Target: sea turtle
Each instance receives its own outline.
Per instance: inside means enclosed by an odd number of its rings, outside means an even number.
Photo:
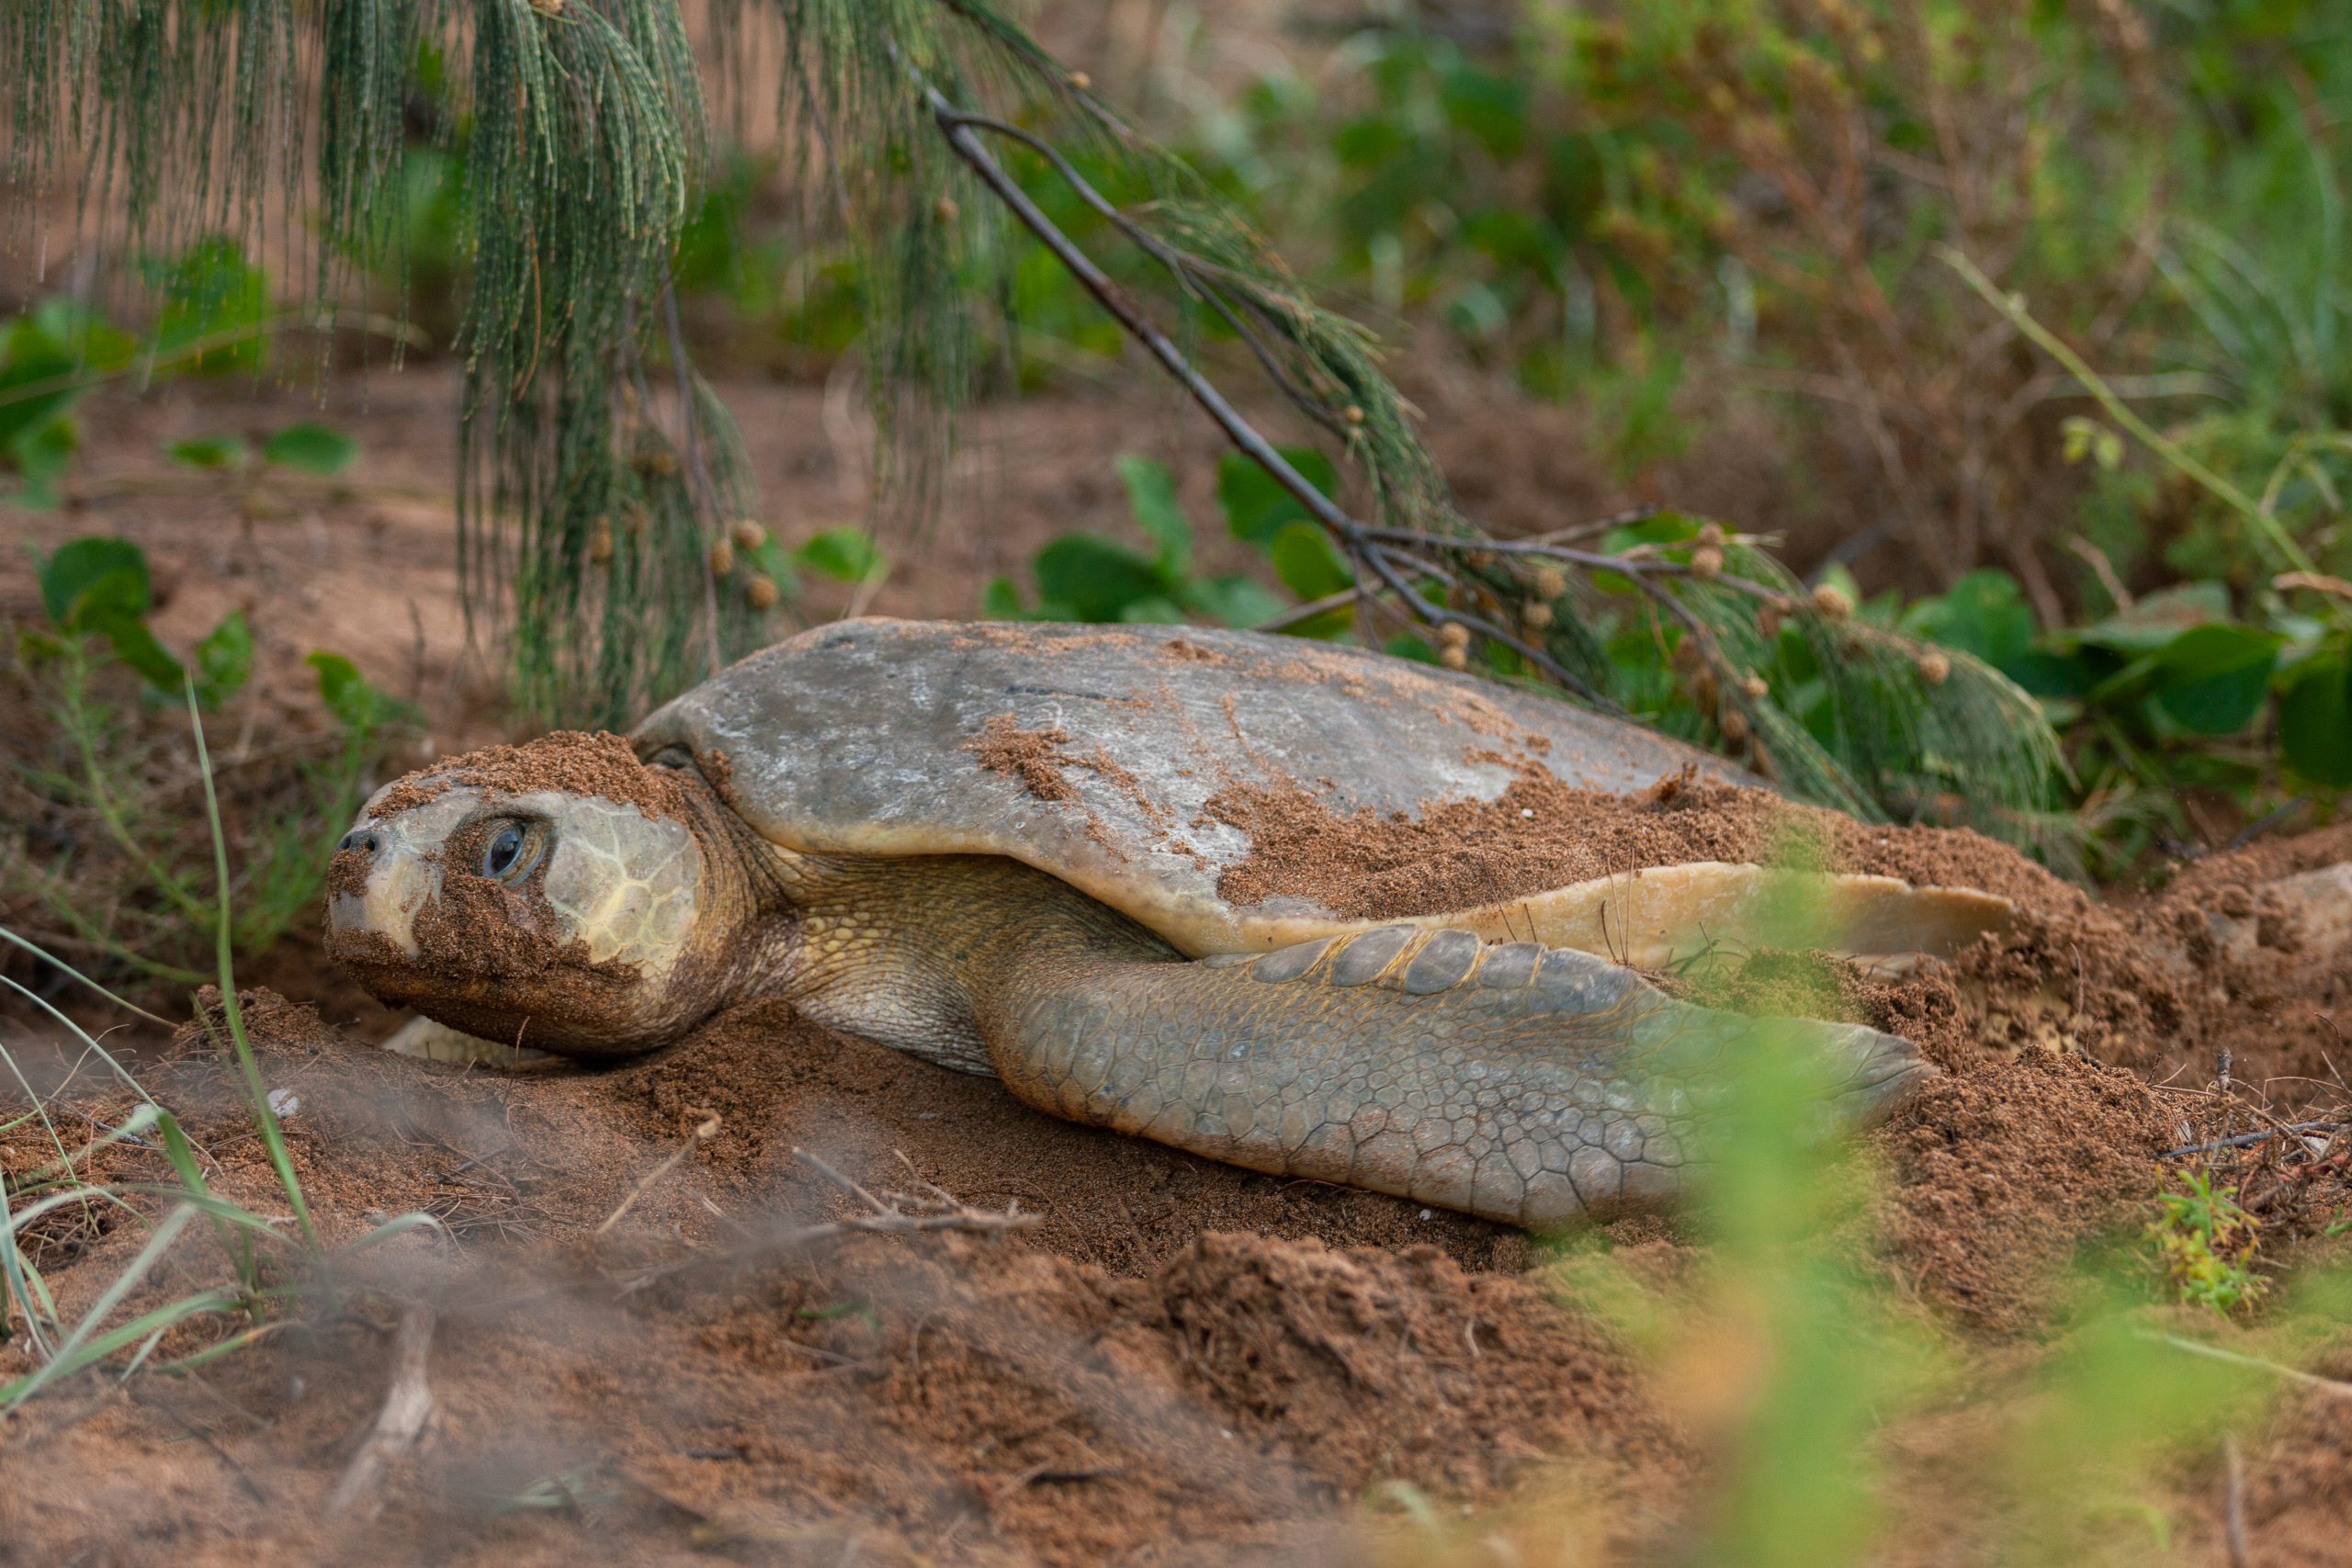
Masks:
[[[865,620],[826,626],[750,657],[652,714],[629,739],[564,733],[433,765],[377,793],[339,846],[330,874],[330,951],[370,991],[476,1040],[591,1058],[662,1047],[743,998],[778,995],[820,1023],[967,1071],[994,1075],[1030,1105],[1252,1168],[1354,1185],[1536,1227],[1669,1194],[1690,1158],[1712,1060],[1740,1046],[1822,1052],[1846,1106],[1873,1112],[1932,1073],[1908,1041],[1849,1023],[1752,1021],[1677,1001],[1635,973],[1709,942],[1816,945],[1866,955],[1950,951],[2008,918],[2009,903],[1988,893],[1705,860],[1385,919],[1280,889],[1229,894],[1257,846],[1235,795],[1408,820],[1432,801],[1492,802],[1529,771],[1607,796],[1673,790],[1695,780],[1764,788],[1740,769],[1625,721],[1385,654],[1235,631]]]

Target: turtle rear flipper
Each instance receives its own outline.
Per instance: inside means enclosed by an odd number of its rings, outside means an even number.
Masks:
[[[1496,926],[1552,945],[1611,955],[1629,964],[1662,968],[1716,946],[1741,953],[1765,948],[1817,950],[1869,962],[1897,962],[1921,955],[1949,959],[1986,932],[2008,930],[2016,912],[2009,899],[1973,889],[1915,886],[1887,875],[1801,871],[1752,864],[1698,861],[1591,881],[1446,919],[1491,937]]]
[[[998,1073],[1016,1094],[1037,1108],[1253,1168],[1373,1189],[1517,1224],[1543,1227],[1668,1199],[1700,1154],[1711,1086],[1724,1082],[1723,1054],[1738,1049],[1815,1049],[1841,1111],[1877,1114],[1933,1072],[1909,1042],[1852,1024],[1745,1018],[1677,1002],[1615,964],[1534,943],[1491,944],[1464,931],[1392,926],[1253,955],[1226,954],[1184,964],[1064,952],[1007,980],[980,1023]]]

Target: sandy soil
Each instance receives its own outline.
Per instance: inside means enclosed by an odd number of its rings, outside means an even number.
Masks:
[[[268,1080],[300,1097],[287,1122],[295,1168],[331,1241],[412,1210],[442,1219],[448,1242],[412,1235],[360,1257],[344,1312],[280,1330],[187,1375],[76,1386],[0,1424],[0,1563],[764,1562],[993,1562],[1399,1561],[1458,1522],[1466,1561],[1556,1562],[1672,1558],[1702,1529],[1724,1393],[1753,1371],[1720,1366],[1696,1382],[1560,1298],[1544,1248],[1517,1233],[1365,1193],[1272,1179],[1034,1114],[996,1087],[811,1028],[774,1007],[729,1015],[672,1050],[616,1067],[496,1076],[389,1058],[368,1048],[389,1024],[317,962],[314,937],[291,942],[246,996]],[[1768,953],[1701,987],[1718,1004],[1848,1015],[1916,1038],[1947,1075],[1868,1141],[1886,1184],[1853,1247],[1995,1392],[2035,1346],[2065,1331],[2064,1266],[2100,1235],[2142,1224],[2175,1147],[2256,1125],[2253,1098],[2289,1111],[2334,1098],[2352,952],[2265,905],[2263,882],[2352,854],[2339,829],[2197,863],[2158,896],[2102,909],[2052,897],[2014,936],[1904,977]],[[184,647],[235,603],[254,607],[266,684],[292,702],[311,648],[335,648],[427,710],[436,753],[500,736],[494,682],[468,649],[451,584],[446,377],[422,373],[335,393],[368,453],[347,494],[262,524],[249,550],[220,498],[155,494],[163,440],[307,415],[308,396],[176,388],[146,403],[96,403],[80,511],[5,525],[44,543],[105,528],[138,537],[164,571],[163,637]],[[968,615],[978,582],[1069,526],[1125,527],[1108,453],[1197,439],[1146,403],[1090,398],[1010,412],[958,489],[968,512],[903,561],[873,608],[901,615]],[[2333,1561],[2352,1525],[2342,1404],[2305,1392],[2245,1434],[2243,1506],[2255,1563]],[[2001,1562],[1996,1495],[1958,1480],[1984,1439],[1974,1408],[1938,1411],[1890,1437],[1897,1509],[1886,1561]],[[814,389],[730,388],[786,539],[856,516],[862,452]],[[230,1079],[199,1033],[146,1038],[148,1087],[185,1114],[213,1183],[271,1216],[285,1213]],[[2275,1261],[2322,1254],[2348,1201],[2339,1138],[2221,1156],[2264,1218]],[[377,1422],[401,1349],[431,1317],[429,1433],[343,1512],[327,1506]],[[101,1211],[53,1216],[32,1243],[69,1318],[122,1269],[144,1232]],[[794,1150],[877,1192],[944,1190],[975,1213],[1031,1216],[1017,1232],[808,1236],[807,1229],[870,1211]],[[1709,1249],[1687,1218],[1628,1219],[1594,1239],[1666,1289],[1704,1278]],[[2211,1468],[2163,1478],[2177,1561],[2223,1561],[2224,1493]],[[114,1124],[130,1103],[92,1074],[20,1053],[65,1113]],[[219,1251],[192,1241],[141,1297],[221,1277]],[[50,1156],[33,1124],[0,1138],[0,1170],[22,1175]],[[29,573],[0,551],[0,618],[34,611]],[[163,1179],[155,1154],[118,1145],[97,1167],[114,1179]],[[220,1319],[157,1345],[169,1359],[234,1329]],[[2240,1098],[2214,1096],[2224,1048]]]

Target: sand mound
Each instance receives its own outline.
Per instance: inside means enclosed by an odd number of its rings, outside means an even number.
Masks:
[[[1250,833],[1252,852],[1220,876],[1219,894],[1244,906],[1281,896],[1309,899],[1348,919],[1383,919],[1464,909],[1641,870],[1699,862],[1792,864],[1894,876],[1917,886],[1973,888],[2007,897],[2024,908],[2072,914],[2087,907],[2081,894],[1998,843],[1966,829],[1872,827],[1826,810],[1792,804],[1762,791],[1688,778],[1669,779],[1645,797],[1573,789],[1538,761],[1497,755],[1491,760],[1515,766],[1517,776],[1494,801],[1429,801],[1419,816],[1336,813],[1322,795],[1306,789],[1233,784],[1209,800],[1210,814]]]
[[[329,1235],[346,1240],[389,1213],[434,1213],[460,1244],[394,1243],[373,1279],[390,1296],[432,1303],[435,1435],[385,1492],[383,1517],[365,1527],[324,1519],[321,1506],[383,1396],[388,1311],[379,1301],[318,1330],[273,1338],[194,1379],[52,1425],[46,1408],[0,1438],[44,1471],[118,1477],[89,1488],[0,1487],[10,1543],[43,1562],[169,1537],[176,1561],[209,1562],[692,1561],[682,1542],[876,1562],[1291,1561],[1345,1527],[1365,1489],[1393,1480],[1467,1502],[1500,1495],[1538,1461],[1592,1453],[1608,1485],[1664,1484],[1686,1461],[1622,1355],[1514,1273],[1527,1244],[1515,1234],[1369,1194],[1269,1179],[1027,1112],[995,1086],[824,1033],[775,1009],[732,1017],[677,1050],[616,1069],[494,1077],[440,1069],[352,1046],[301,1007],[254,991],[245,1014],[270,1081],[297,1097],[286,1125],[296,1168]],[[876,1188],[934,1180],[978,1207],[1022,1206],[1044,1220],[1022,1239],[860,1237],[778,1257],[771,1238],[853,1207],[789,1153],[799,1143]],[[268,1213],[281,1208],[220,1064],[195,1030],[149,1075],[217,1165],[217,1184]],[[140,1234],[62,1236],[50,1258],[73,1307],[120,1267]],[[716,1111],[721,1132],[651,1183],[645,1182]],[[594,1233],[627,1200],[623,1224]]]
[[[2140,1078],[2076,1055],[2032,1050],[1936,1081],[1902,1110],[1878,1137],[1898,1178],[1884,1200],[1883,1245],[1916,1292],[1990,1330],[2015,1331],[2032,1325],[2047,1306],[2053,1275],[2082,1238],[2114,1222],[2120,1211],[2146,1202],[2165,1179],[2155,1156],[2172,1142],[2168,1122]]]

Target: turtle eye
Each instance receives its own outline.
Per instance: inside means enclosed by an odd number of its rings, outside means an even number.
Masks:
[[[525,823],[511,821],[503,825],[490,839],[484,848],[481,864],[482,874],[489,877],[512,884],[518,881],[531,870],[537,859],[536,838]]]

